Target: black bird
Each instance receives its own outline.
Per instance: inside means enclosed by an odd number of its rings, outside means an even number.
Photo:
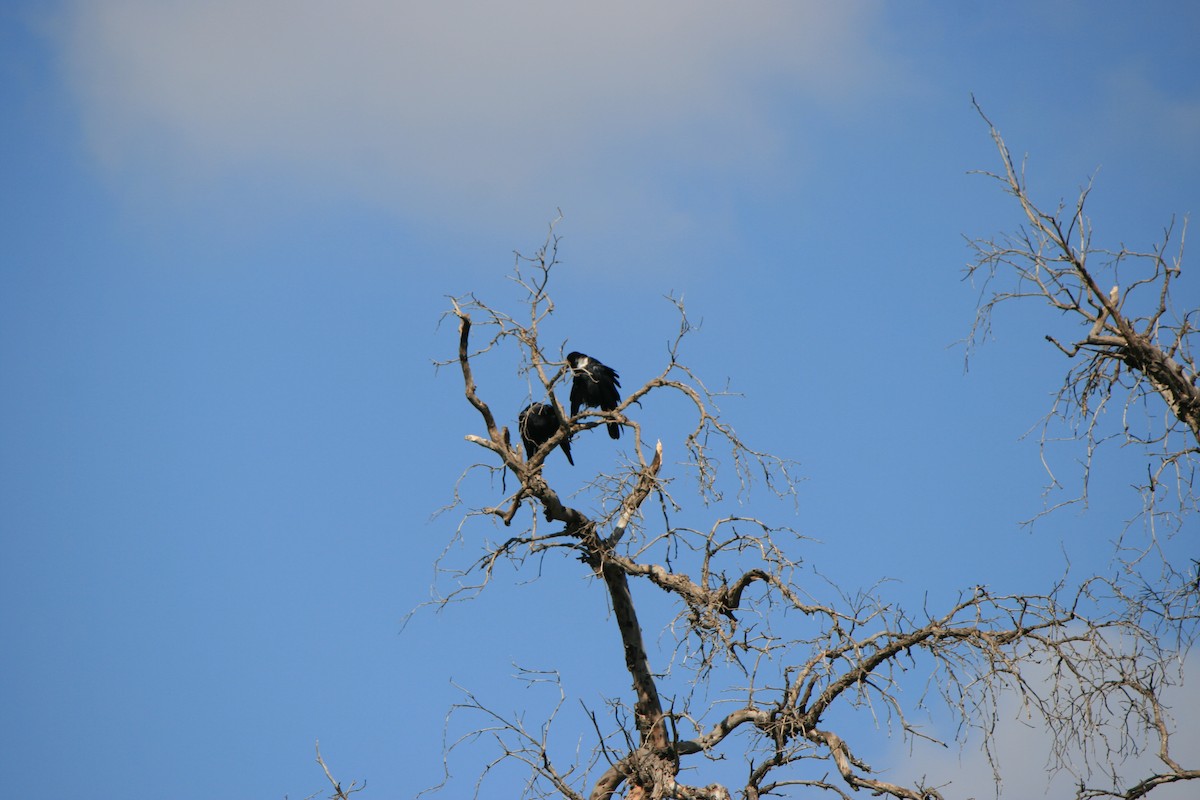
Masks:
[[[597,407],[604,411],[613,411],[620,403],[620,395],[618,389],[620,385],[618,373],[594,358],[578,352],[572,352],[567,355],[567,361],[572,370],[573,380],[570,396],[572,417],[576,415],[581,407],[588,406]],[[611,438],[616,439],[620,437],[621,427],[618,423],[610,422],[607,427]]]
[[[562,420],[554,405],[538,402],[530,405],[520,412],[518,419],[518,426],[527,459],[532,457],[561,427]],[[563,439],[560,446],[570,464],[574,466],[569,439]]]

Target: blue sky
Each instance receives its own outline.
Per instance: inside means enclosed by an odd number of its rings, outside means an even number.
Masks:
[[[745,439],[803,465],[798,510],[752,495],[750,510],[813,537],[804,559],[854,589],[890,577],[898,600],[944,599],[976,583],[1034,592],[1064,570],[1105,569],[1113,539],[1138,506],[1130,485],[1143,460],[1114,450],[1095,472],[1091,508],[1057,513],[1030,531],[1017,524],[1043,508],[1036,426],[1069,364],[1042,339],[1063,323],[1040,307],[1007,308],[997,316],[994,336],[964,370],[963,347],[979,293],[961,278],[970,255],[963,238],[1015,229],[1018,209],[976,169],[996,169],[996,152],[970,101],[972,92],[1027,165],[1034,197],[1052,206],[1095,177],[1090,209],[1099,242],[1149,248],[1172,217],[1200,210],[1200,8],[1188,2],[848,3],[609,3],[587,10],[565,3],[239,2],[16,2],[0,9],[0,542],[0,677],[0,762],[13,797],[303,798],[324,788],[311,751],[315,739],[341,780],[367,779],[367,797],[408,797],[440,780],[443,717],[463,686],[507,709],[527,703],[511,664],[560,668],[568,687],[594,705],[627,685],[600,589],[576,563],[547,563],[544,576],[501,574],[481,600],[403,619],[430,595],[434,559],[452,539],[459,517],[443,513],[459,472],[482,455],[462,435],[481,431],[453,373],[431,365],[454,354],[454,326],[437,324],[450,296],[470,292],[514,311],[513,250],[533,253],[561,208],[551,341],[600,356],[633,388],[659,371],[678,321],[664,295],[682,296],[701,329],[683,352],[703,378],[743,393],[723,407]],[[615,458],[613,444],[595,435],[576,444],[577,467],[551,457],[547,475],[572,492]],[[529,385],[500,359],[480,368],[485,399],[515,418]],[[462,754],[452,794],[468,791],[481,755]],[[1186,267],[1177,302],[1200,304],[1200,283]],[[1195,520],[1168,554],[1194,557]],[[1067,447],[1051,455],[1069,477],[1078,453]],[[948,757],[970,788],[980,769]],[[668,617],[642,620],[654,639]],[[498,532],[467,526],[467,543]]]

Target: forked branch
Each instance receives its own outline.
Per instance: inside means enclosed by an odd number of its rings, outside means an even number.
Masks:
[[[976,105],[999,152],[1002,172],[984,174],[998,181],[1020,206],[1024,224],[1018,232],[998,238],[969,240],[976,257],[967,269],[968,277],[981,280],[983,295],[968,342],[973,347],[988,335],[995,306],[1013,300],[1038,300],[1078,323],[1069,339],[1047,333],[1045,338],[1067,357],[1084,361],[1070,369],[1043,428],[1042,449],[1052,440],[1049,423],[1060,418],[1072,427],[1068,440],[1078,435],[1086,450],[1080,500],[1086,500],[1088,471],[1097,448],[1111,438],[1142,448],[1156,463],[1141,491],[1149,524],[1167,512],[1162,502],[1174,486],[1177,500],[1170,516],[1175,526],[1198,507],[1193,483],[1200,456],[1200,377],[1194,345],[1200,308],[1178,308],[1171,289],[1181,272],[1187,225],[1184,220],[1174,254],[1170,253],[1174,223],[1165,230],[1161,242],[1149,251],[1096,246],[1085,206],[1092,186],[1084,186],[1071,206],[1061,203],[1051,212],[1034,202],[1022,166],[1018,167],[998,130]],[[1103,418],[1108,410],[1119,411],[1117,429]],[[1156,413],[1147,401],[1153,399],[1163,402],[1166,414]],[[1059,485],[1051,472],[1051,487]]]

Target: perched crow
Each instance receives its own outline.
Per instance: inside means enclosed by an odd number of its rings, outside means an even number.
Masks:
[[[621,403],[618,389],[620,385],[618,373],[597,360],[578,352],[570,352],[566,358],[573,372],[573,380],[570,396],[572,416],[576,415],[581,407],[589,406],[598,407],[603,411],[612,411]],[[607,427],[611,438],[616,439],[620,438],[621,426],[617,423],[610,422]]]
[[[527,459],[531,458],[561,427],[561,418],[553,404],[539,402],[530,405],[520,412],[518,419],[518,426]],[[570,464],[574,465],[571,453],[569,439],[564,439],[560,445]]]

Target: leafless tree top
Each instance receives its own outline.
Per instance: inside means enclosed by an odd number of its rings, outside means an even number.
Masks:
[[[1061,202],[1050,211],[1033,201],[1023,164],[1017,165],[999,132],[981,112],[999,152],[1002,171],[982,173],[998,181],[1020,208],[1024,222],[1017,231],[995,238],[969,240],[976,257],[966,272],[982,286],[983,294],[969,343],[978,345],[990,332],[995,307],[1014,301],[1043,304],[1074,324],[1075,331],[1067,341],[1048,334],[1044,337],[1073,362],[1042,427],[1043,461],[1050,476],[1050,489],[1061,486],[1044,452],[1051,441],[1081,441],[1085,451],[1080,495],[1065,502],[1086,501],[1089,474],[1097,448],[1108,443],[1142,450],[1151,462],[1146,475],[1136,486],[1143,499],[1144,521],[1152,542],[1129,542],[1135,555],[1151,546],[1160,522],[1176,530],[1197,507],[1195,480],[1200,453],[1200,391],[1195,347],[1200,308],[1180,306],[1172,290],[1182,270],[1187,223],[1169,222],[1157,244],[1148,249],[1098,247],[1093,242],[1094,231],[1084,208],[1093,186],[1086,185],[1071,204]]]
[[[501,763],[522,763],[528,774],[524,796],[581,798],[756,798],[814,789],[847,799],[857,790],[909,800],[955,796],[952,786],[937,778],[876,769],[859,755],[877,737],[896,734],[913,743],[939,738],[920,723],[930,703],[956,719],[957,737],[979,736],[989,752],[1002,698],[1014,696],[1056,736],[1052,765],[1081,776],[1077,797],[1141,797],[1156,786],[1200,777],[1176,759],[1163,691],[1178,681],[1181,658],[1193,636],[1198,611],[1188,586],[1156,593],[1097,577],[1027,595],[969,586],[947,608],[907,611],[884,597],[884,586],[857,591],[830,585],[800,557],[805,541],[789,528],[718,508],[727,484],[741,496],[756,482],[780,497],[796,498],[795,464],[748,446],[722,416],[714,393],[681,360],[680,344],[691,330],[681,301],[674,304],[681,323],[661,370],[610,410],[586,409],[568,416],[555,395],[570,373],[561,352],[548,351],[541,342],[555,306],[548,292],[558,245],[552,229],[545,245],[533,258],[518,257],[513,279],[525,294],[521,313],[508,313],[475,296],[454,299],[449,314],[458,324],[458,353],[443,364],[456,367],[481,428],[465,437],[484,451],[484,460],[465,470],[463,482],[483,474],[495,501],[466,507],[459,541],[489,527],[505,535],[476,544],[481,554],[462,567],[443,559],[443,603],[483,593],[503,560],[519,568],[578,570],[578,592],[604,591],[612,619],[579,620],[576,636],[620,635],[612,660],[629,675],[630,693],[584,713],[585,726],[561,734],[567,697],[554,672],[524,672],[531,685],[558,688],[554,710],[533,724],[467,691],[451,718],[470,720],[466,734],[450,740],[450,752],[486,739],[494,750],[481,782]],[[531,453],[517,446],[507,426],[523,399],[480,392],[475,367],[487,359],[507,359],[513,374],[530,376],[534,401],[554,404],[561,426]],[[566,497],[547,480],[543,464],[561,443],[577,436],[577,452],[595,427],[620,424],[629,450],[574,497]],[[1056,278],[1035,264],[1025,281],[1038,279],[1096,325],[1096,336],[1144,336],[1144,321],[1126,319],[1121,302],[1064,286],[1084,266],[1055,260]],[[639,404],[664,394],[683,399],[691,418],[680,441],[653,441],[638,415]],[[672,452],[690,470],[701,511],[714,512],[705,524],[676,524],[686,500],[662,466]],[[640,580],[658,588],[668,611],[656,620],[663,646],[647,646],[639,614],[660,615],[662,603],[637,606],[630,586]],[[1130,783],[1109,768],[1149,746],[1158,753],[1159,769]],[[1119,356],[1093,357],[1100,369],[1149,357],[1129,338]],[[1170,359],[1185,359],[1188,328],[1174,337]],[[1071,235],[1035,213],[1033,217],[1057,235]],[[855,716],[872,719],[876,726],[845,726]],[[573,753],[558,742],[588,742]],[[993,300],[981,313],[981,333]]]

